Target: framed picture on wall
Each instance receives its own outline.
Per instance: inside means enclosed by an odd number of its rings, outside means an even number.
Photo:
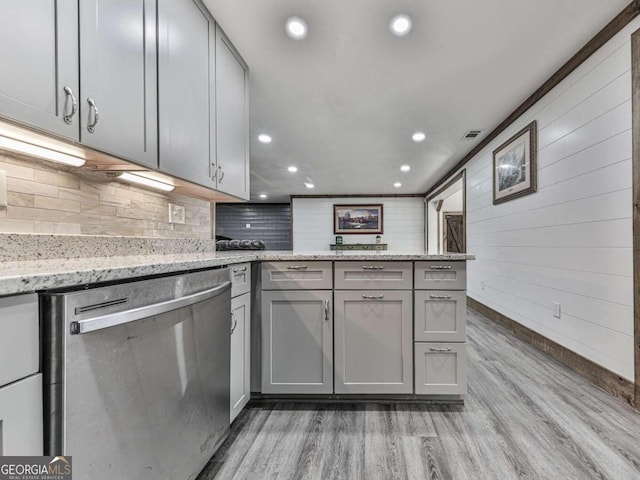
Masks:
[[[334,204],[334,234],[383,234],[383,204],[363,205],[338,205]]]
[[[533,121],[510,138],[493,152],[493,205],[498,204],[536,192],[537,186],[537,122]]]

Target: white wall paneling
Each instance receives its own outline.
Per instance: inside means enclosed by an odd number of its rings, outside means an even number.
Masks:
[[[465,165],[467,180],[467,250],[478,258],[468,263],[468,295],[493,309],[633,382],[633,325],[631,129],[631,57],[630,36],[640,25],[638,17],[580,66]],[[494,207],[492,201],[492,151],[533,119],[538,121],[538,192]],[[561,303],[561,318],[553,317],[553,302]]]
[[[387,243],[389,251],[404,252],[424,252],[424,202],[422,197],[359,197],[355,198],[343,197],[334,197],[330,198],[292,198],[293,248],[297,251],[324,251],[330,249],[329,245],[335,243],[335,236],[333,226],[333,204],[383,204],[384,226],[384,232],[382,236],[382,243]],[[375,235],[367,235],[357,234],[351,235],[343,234],[343,243],[375,243]]]

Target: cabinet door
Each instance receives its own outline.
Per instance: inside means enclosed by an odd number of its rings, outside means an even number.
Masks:
[[[158,0],[158,70],[159,166],[161,170],[178,177],[211,188],[215,188],[215,129],[214,80],[215,56],[215,22],[197,0]]]
[[[464,342],[466,337],[466,291],[439,291],[415,291],[415,323],[414,341],[440,342]]]
[[[248,68],[220,27],[217,25],[216,44],[216,143],[216,157],[218,165],[217,184],[218,190],[245,199],[249,199],[249,108],[248,85]]]
[[[415,343],[415,394],[451,395],[466,394],[466,343]]]
[[[5,297],[0,298],[0,386],[7,384],[36,373],[39,369],[40,364],[39,325],[39,307],[37,294],[30,294]]]
[[[413,394],[412,309],[412,293],[408,291],[335,291],[335,394]]]
[[[230,421],[234,420],[248,402],[250,398],[250,367],[251,363],[250,354],[250,321],[251,317],[250,313],[251,303],[250,293],[246,293],[231,300],[232,320],[231,332],[230,385]]]
[[[262,394],[329,394],[333,392],[333,337],[332,332],[333,318],[331,304],[332,291],[262,291]]]
[[[80,2],[80,62],[81,96],[80,106],[81,122],[80,141],[89,146],[152,168],[157,168],[157,92],[156,49],[156,2],[152,0],[93,0]]]
[[[0,85],[0,116],[78,141],[79,136],[78,117],[77,112],[65,122],[65,117],[71,114],[73,107],[72,95],[77,99],[79,95],[78,74],[78,41],[77,36],[78,0],[0,0],[0,63],[3,73]]]
[[[41,456],[43,452],[44,437],[43,432],[43,408],[42,385],[42,375],[38,374],[0,388],[0,456]]]

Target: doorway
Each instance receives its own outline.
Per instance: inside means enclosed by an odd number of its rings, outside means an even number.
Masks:
[[[466,253],[466,171],[462,170],[440,189],[426,199],[426,230],[425,234],[426,250],[428,254],[460,253]]]

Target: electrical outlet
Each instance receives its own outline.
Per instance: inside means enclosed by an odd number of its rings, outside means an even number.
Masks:
[[[250,229],[251,227],[250,223],[246,223],[245,228]]]
[[[557,302],[555,302],[553,303],[554,311],[553,316],[557,318],[561,318],[561,304]]]
[[[486,286],[485,280],[481,280],[481,290],[485,290]]]
[[[186,210],[184,206],[170,203],[168,204],[169,210],[169,223],[176,224],[186,224]]]

